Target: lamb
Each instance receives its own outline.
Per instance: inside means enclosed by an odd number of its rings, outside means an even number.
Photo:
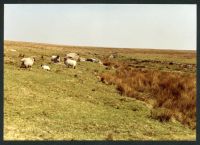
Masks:
[[[55,56],[54,54],[51,58],[51,62],[52,60],[55,64],[56,63],[60,62],[60,56],[58,55]]]
[[[49,71],[50,71],[50,67],[47,65],[41,65],[42,69]]]
[[[64,63],[67,67],[72,66],[75,70],[77,62],[74,60],[72,60],[68,58],[64,58]]]
[[[28,58],[23,58],[21,59],[22,65],[21,63],[21,68],[27,68],[32,67],[33,63],[35,62],[35,58],[33,57],[34,58],[30,57]]]

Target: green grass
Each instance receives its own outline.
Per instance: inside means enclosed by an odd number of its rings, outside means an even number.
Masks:
[[[195,140],[196,135],[195,130],[192,130],[176,121],[163,123],[153,119],[150,117],[151,111],[151,106],[135,99],[120,95],[116,90],[114,85],[107,85],[99,82],[94,73],[94,70],[98,70],[98,72],[107,71],[104,67],[94,63],[86,62],[82,62],[78,63],[77,69],[66,68],[63,63],[61,64],[49,64],[52,70],[48,72],[41,69],[41,63],[49,63],[50,55],[56,53],[63,55],[63,51],[67,51],[69,50],[55,49],[51,50],[41,46],[41,48],[36,48],[29,46],[26,50],[22,47],[16,47],[9,45],[5,47],[4,68],[4,140],[89,140],[105,140],[108,138],[115,140]],[[37,60],[30,71],[19,68],[20,62],[19,53],[23,53],[30,56],[33,55],[37,56]],[[44,61],[40,60],[41,54],[46,56]],[[16,49],[18,52],[12,52],[8,49]],[[86,56],[89,54],[82,52]],[[74,76],[76,73],[77,77]]]

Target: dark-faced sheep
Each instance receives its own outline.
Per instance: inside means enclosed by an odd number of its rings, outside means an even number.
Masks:
[[[51,57],[51,61],[55,63],[61,62],[60,61],[60,56],[58,55],[54,55]]]
[[[49,71],[50,71],[50,67],[47,65],[41,65],[42,69]]]
[[[64,58],[64,63],[67,67],[72,66],[75,70],[77,62],[74,60],[72,60],[68,58]]]

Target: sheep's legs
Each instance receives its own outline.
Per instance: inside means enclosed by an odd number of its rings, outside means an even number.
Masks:
[[[32,67],[31,66],[27,66],[29,70],[30,71]]]
[[[26,66],[25,67],[24,62],[22,62],[20,68],[25,68]]]

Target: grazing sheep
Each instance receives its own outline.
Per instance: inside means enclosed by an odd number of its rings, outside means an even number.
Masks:
[[[34,58],[28,57],[30,58],[23,58],[21,59],[22,65],[21,63],[21,68],[27,68],[32,67],[33,63],[35,62],[35,58]]]
[[[78,61],[79,57],[79,54],[75,53],[68,53],[66,56],[66,58],[68,58],[72,60]]]
[[[93,63],[98,63],[100,61],[94,58],[87,58],[86,61],[95,62]]]
[[[86,61],[86,59],[81,57],[80,56],[79,61],[82,62]]]
[[[72,60],[68,58],[64,58],[64,63],[67,67],[72,66],[75,70],[77,62],[74,60]]]
[[[41,65],[42,69],[49,71],[50,71],[50,67],[47,65]]]
[[[55,56],[54,54],[51,58],[51,61],[55,63],[56,63],[60,62],[60,56],[58,55]]]

